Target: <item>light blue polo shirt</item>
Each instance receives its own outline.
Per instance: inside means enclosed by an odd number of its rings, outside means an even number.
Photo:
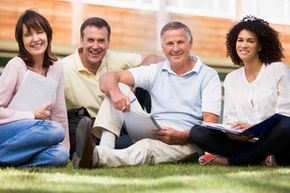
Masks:
[[[148,66],[142,66],[129,69],[133,76],[135,81],[135,87],[140,87],[146,89],[150,93],[152,105],[151,113],[158,123],[162,126],[170,126],[176,129],[180,129],[182,130],[189,129],[197,123],[202,122],[202,112],[209,112],[218,115],[220,114],[221,106],[221,86],[218,74],[215,70],[203,64],[197,56],[191,56],[195,59],[196,63],[192,70],[184,74],[178,76],[171,68],[170,62],[168,60]]]

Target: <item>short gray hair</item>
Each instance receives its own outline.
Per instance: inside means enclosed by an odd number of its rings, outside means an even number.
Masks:
[[[162,29],[160,33],[161,43],[162,41],[163,43],[162,38],[165,32],[169,30],[184,29],[187,35],[188,40],[190,41],[188,42],[192,41],[192,34],[190,29],[184,24],[180,22],[174,21],[167,23]]]

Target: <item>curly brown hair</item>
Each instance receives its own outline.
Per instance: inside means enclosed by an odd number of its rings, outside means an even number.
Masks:
[[[261,62],[267,65],[273,62],[281,61],[282,58],[284,58],[282,45],[280,41],[278,32],[268,25],[269,23],[262,19],[250,15],[244,17],[241,21],[236,24],[231,28],[226,37],[227,56],[231,56],[230,57],[233,63],[240,66],[244,66],[243,62],[238,55],[236,49],[236,43],[239,32],[245,29],[246,30],[256,34],[257,37],[262,49],[258,52]]]

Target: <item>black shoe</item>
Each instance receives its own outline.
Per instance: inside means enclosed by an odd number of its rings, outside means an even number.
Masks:
[[[92,120],[88,117],[83,117],[80,121],[76,130],[76,151],[73,156],[72,164],[74,169],[83,168],[92,168],[93,166],[93,152],[95,145],[92,134]]]

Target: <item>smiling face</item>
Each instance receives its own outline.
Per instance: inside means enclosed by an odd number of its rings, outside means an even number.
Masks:
[[[109,47],[108,33],[105,27],[98,28],[94,26],[87,26],[83,31],[83,35],[81,38],[81,45],[83,48],[82,56],[81,58],[84,65],[86,67],[90,68],[94,66],[98,66],[100,65],[102,60],[106,53],[106,51]]]
[[[26,49],[28,53],[30,53],[33,58],[41,56],[42,58],[48,46],[48,40],[47,35],[43,29],[40,29],[36,30],[32,28],[29,31],[25,25],[22,26],[23,34],[22,36],[23,40],[24,48]]]
[[[170,61],[171,65],[176,66],[185,65],[189,61],[190,51],[192,47],[192,42],[188,36],[186,31],[184,29],[180,28],[181,29],[172,29],[168,30],[163,34],[162,39],[162,45],[163,51],[167,59]]]
[[[241,60],[245,63],[259,59],[259,57],[258,53],[261,49],[258,39],[255,33],[249,31],[244,29],[245,30],[241,30],[238,36],[236,43],[236,51]]]

